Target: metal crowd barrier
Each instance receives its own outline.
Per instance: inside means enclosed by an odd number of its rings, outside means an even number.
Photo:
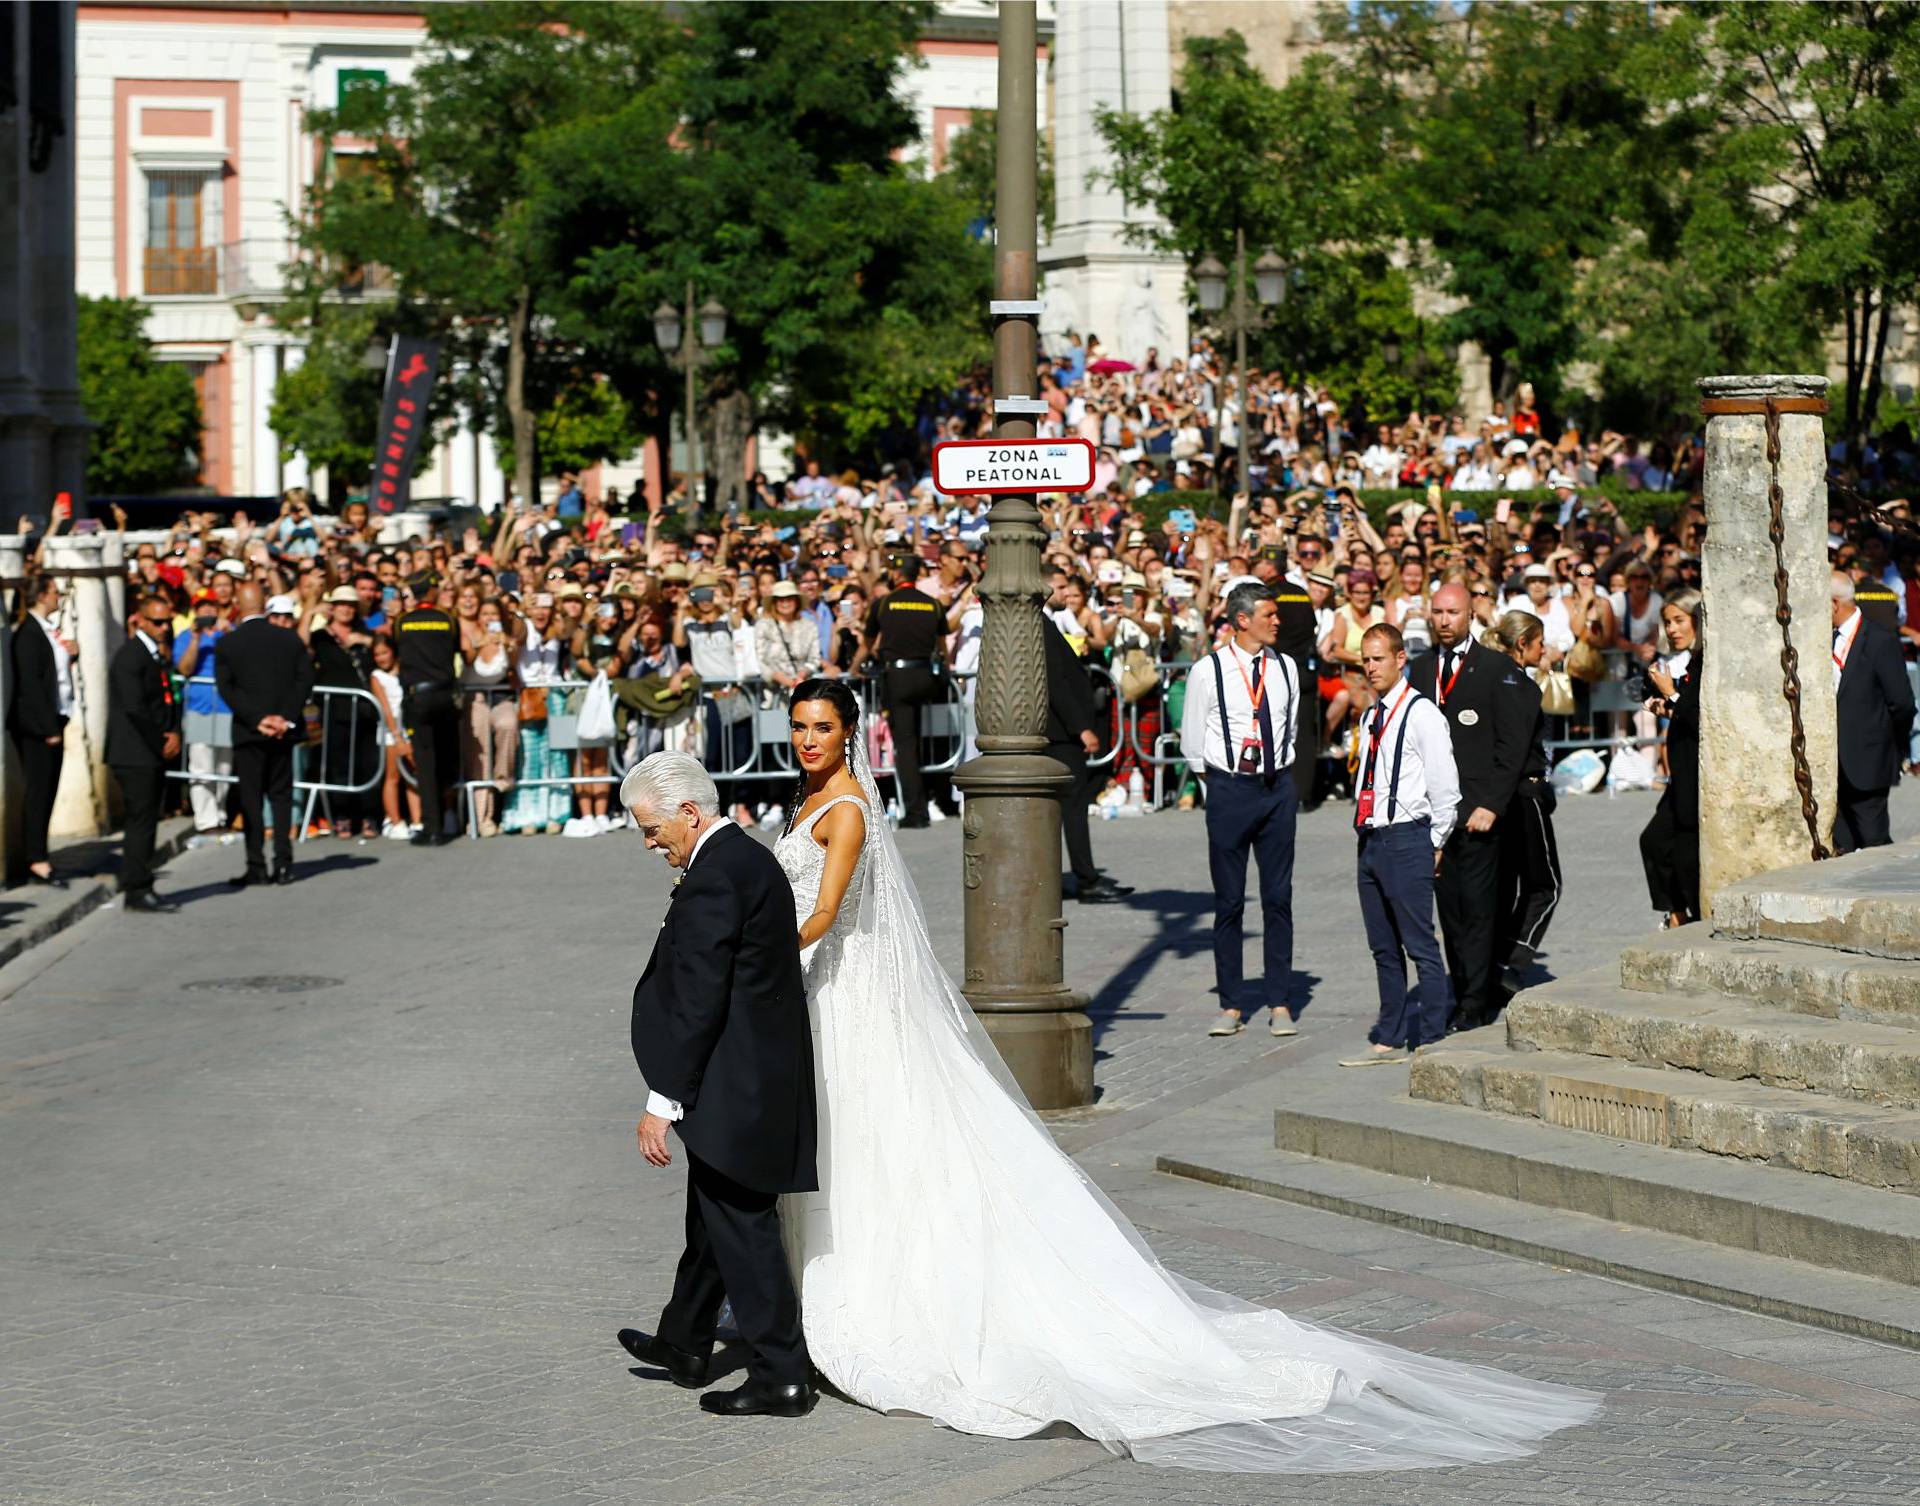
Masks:
[[[372,691],[354,687],[316,686],[313,693],[321,735],[318,742],[302,740],[294,745],[294,789],[299,809],[296,838],[304,843],[317,804],[330,795],[364,794],[383,782],[386,762],[376,736],[374,767],[366,779],[355,782],[362,716],[370,717],[376,730],[382,723],[381,703]],[[182,714],[180,768],[166,771],[166,777],[191,784],[230,785],[238,782],[235,774],[190,769],[190,750],[197,745],[222,750],[233,749],[232,712],[196,712],[188,709]],[[345,740],[345,783],[324,778],[336,735]],[[217,686],[212,676],[196,676],[182,682],[184,688]],[[311,779],[307,774],[316,764],[323,777]]]

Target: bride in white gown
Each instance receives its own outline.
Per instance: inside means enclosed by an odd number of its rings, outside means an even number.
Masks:
[[[1591,1417],[1598,1396],[1434,1359],[1305,1323],[1185,1280],[1162,1267],[1135,1229],[1056,1143],[1021,1095],[977,1020],[935,959],[920,907],[866,767],[854,698],[838,682],[810,681],[795,689],[792,741],[803,770],[803,797],[775,851],[795,890],[816,1040],[820,1192],[782,1198],[782,1220],[814,1365],[844,1395],[880,1411],[919,1414],[965,1432],[1013,1439],[1064,1422],[1117,1453],[1152,1463],[1213,1470],[1327,1472],[1491,1462],[1529,1455],[1543,1436]]]

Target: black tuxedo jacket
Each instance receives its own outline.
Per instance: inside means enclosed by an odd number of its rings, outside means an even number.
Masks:
[[[306,645],[292,629],[276,627],[262,617],[249,619],[219,641],[215,670],[217,690],[233,713],[232,737],[235,745],[271,743],[290,747],[300,739],[306,706],[314,685],[314,667]],[[256,729],[269,714],[283,716],[297,729],[288,737],[268,738]]]
[[[1455,830],[1464,830],[1464,816],[1480,806],[1504,817],[1523,771],[1539,705],[1539,692],[1519,666],[1507,656],[1475,642],[1456,666],[1457,676],[1441,707],[1448,723],[1460,783],[1462,822]],[[1437,689],[1440,654],[1438,648],[1413,660],[1407,677],[1416,691],[1441,705]]]
[[[737,827],[727,826],[709,836],[674,892],[659,938],[632,998],[631,1039],[636,1062],[650,1089],[683,1104],[678,1132],[691,1153],[741,1185],[769,1194],[817,1189],[815,1088],[810,1027],[792,887],[771,852]]]
[[[12,698],[6,725],[17,737],[44,739],[61,735],[66,719],[60,714],[54,650],[41,623],[29,614],[14,632],[11,642]]]
[[[106,759],[110,766],[135,769],[162,769],[167,764],[162,752],[166,734],[179,730],[178,707],[171,693],[171,665],[156,658],[136,635],[121,645],[110,662],[108,680],[109,701]]]
[[[1909,736],[1915,720],[1915,703],[1897,638],[1864,616],[1842,672],[1836,692],[1840,773],[1849,785],[1860,790],[1886,789],[1895,783],[1904,760]]]
[[[1078,744],[1082,731],[1096,729],[1098,709],[1090,679],[1082,662],[1078,659],[1055,623],[1043,614],[1042,621],[1048,700],[1047,738],[1051,744]]]

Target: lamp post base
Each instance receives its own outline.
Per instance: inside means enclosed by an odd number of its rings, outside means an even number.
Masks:
[[[1071,778],[1061,765],[1037,753],[991,750],[956,771],[953,782],[965,794],[963,874],[967,942],[963,991],[1034,1109],[1078,1108],[1093,1102],[1092,1024],[1083,1011],[1085,999],[1063,986],[1059,798]]]

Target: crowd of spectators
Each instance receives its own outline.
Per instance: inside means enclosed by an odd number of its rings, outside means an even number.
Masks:
[[[212,734],[225,710],[209,677],[243,581],[290,600],[322,685],[338,691],[318,719],[326,751],[305,773],[332,785],[309,835],[404,838],[431,824],[474,832],[596,836],[617,825],[612,792],[620,768],[664,745],[700,752],[715,769],[737,820],[777,821],[784,783],[725,777],[747,765],[785,767],[756,711],[808,675],[870,677],[875,603],[890,589],[889,561],[912,553],[927,562],[919,586],[947,609],[945,659],[962,703],[979,656],[983,616],[978,594],[990,524],[984,499],[942,497],[911,455],[863,473],[802,460],[782,483],[755,476],[749,506],[803,510],[795,522],[732,514],[691,522],[679,484],[652,510],[635,493],[630,510],[568,472],[544,502],[457,527],[405,530],[356,501],[331,517],[294,489],[273,518],[188,513],[167,533],[129,539],[129,583],[172,603],[187,725],[184,800],[203,834],[229,827],[229,754]],[[1097,483],[1086,495],[1041,497],[1049,613],[1096,680],[1103,720],[1104,806],[1138,805],[1142,785],[1186,806],[1198,798],[1172,747],[1186,666],[1214,645],[1231,583],[1290,577],[1313,601],[1320,765],[1311,799],[1348,795],[1357,726],[1373,696],[1358,666],[1365,629],[1390,622],[1416,655],[1430,643],[1429,604],[1441,582],[1463,584],[1483,630],[1511,609],[1539,617],[1546,641],[1538,674],[1559,747],[1648,748],[1658,782],[1659,690],[1683,665],[1662,608],[1692,601],[1700,583],[1700,446],[1553,429],[1526,387],[1487,413],[1413,413],[1382,421],[1314,386],[1256,372],[1243,386],[1202,339],[1181,362],[1149,350],[1136,368],[1075,337],[1040,369],[1047,433],[1086,435],[1098,446]],[[439,604],[457,619],[461,656],[463,797],[444,812],[419,810],[389,623],[421,601]],[[1829,544],[1834,565],[1859,582],[1861,608],[1920,648],[1920,541],[1904,501],[1868,513],[1836,506]],[[923,438],[975,437],[990,420],[987,394],[969,382],[928,415]],[[1201,491],[1234,474],[1244,433],[1254,486],[1212,510],[1152,506],[1155,491]],[[1688,494],[1663,521],[1630,525],[1620,508],[1622,487]],[[1911,437],[1898,430],[1871,449],[1877,475],[1903,477],[1915,466]],[[1370,513],[1359,493],[1377,486],[1414,487],[1412,498]],[[885,720],[875,717],[875,767],[890,767]],[[958,756],[970,739],[961,724],[934,757]]]

